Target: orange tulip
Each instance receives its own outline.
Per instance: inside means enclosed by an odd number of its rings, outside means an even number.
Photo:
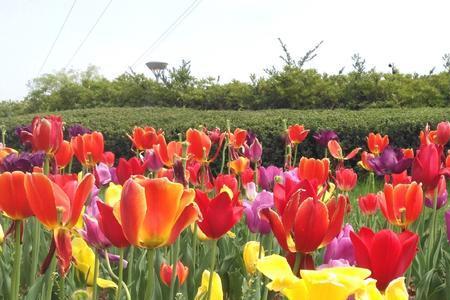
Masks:
[[[299,164],[298,171],[298,175],[301,180],[306,179],[311,181],[315,181],[316,185],[321,185],[325,183],[328,178],[330,160],[326,158],[320,160],[318,159],[302,157]]]
[[[45,118],[41,118],[37,116],[34,118],[31,125],[32,131],[31,133],[22,131],[21,135],[21,139],[31,141],[33,151],[43,151],[49,154],[54,154],[59,148],[63,140],[63,133],[62,129],[63,125],[61,117],[52,115]]]
[[[173,166],[175,162],[176,158],[180,158],[182,155],[182,143],[177,141],[172,141],[167,144],[165,139],[163,135],[161,135],[158,139],[158,143],[153,145],[153,149],[158,156],[161,161],[166,166],[169,168],[173,167]]]
[[[211,147],[211,141],[207,134],[201,131],[194,129],[188,129],[186,133],[186,139],[189,144],[187,150],[188,154],[192,156],[196,160],[200,162],[206,162],[208,158]]]
[[[309,130],[305,130],[304,126],[302,125],[296,124],[288,127],[288,136],[291,143],[295,144],[299,144],[303,142],[306,138],[309,132]]]
[[[135,246],[152,249],[172,244],[183,230],[198,218],[198,208],[194,202],[195,194],[193,189],[184,189],[182,184],[170,182],[167,178],[150,179],[143,177],[135,177],[126,181],[123,188],[120,205],[120,217],[124,234],[128,241]]]
[[[0,144],[0,164],[1,164],[4,158],[11,154],[16,154],[19,152],[11,148],[3,146],[5,145]]]
[[[231,169],[232,169],[234,173],[239,175],[245,171],[249,165],[249,159],[246,158],[241,156],[237,159],[229,162],[229,165]]]
[[[368,147],[371,153],[372,153],[378,156],[384,149],[385,147],[389,145],[389,139],[388,135],[383,136],[380,134],[369,133],[367,140]]]
[[[349,154],[344,157],[342,148],[341,147],[338,141],[334,140],[330,140],[328,143],[328,149],[331,155],[335,158],[339,160],[348,160],[353,158],[359,152],[361,148],[356,148],[352,150]]]
[[[72,138],[71,142],[74,153],[78,160],[83,166],[92,168],[99,162],[101,162],[103,158],[104,146],[104,141],[102,133],[96,131],[77,136]]]
[[[150,149],[154,148],[153,147],[153,145],[158,144],[158,141],[159,137],[163,135],[163,134],[162,130],[157,131],[152,127],[147,127],[147,126],[143,128],[141,127],[134,127],[131,137],[129,134],[128,136],[132,142],[135,149],[140,151]]]
[[[165,262],[163,262],[160,267],[160,274],[161,280],[166,286],[170,286],[171,284],[171,279],[173,270],[173,267]],[[187,278],[189,271],[188,267],[184,266],[181,261],[178,261],[176,265],[176,276],[178,280],[179,285],[183,285],[183,284]]]
[[[28,198],[33,200],[28,202],[31,209],[38,220],[47,228],[53,231],[53,238],[52,242],[54,246],[50,248],[55,250],[59,262],[60,272],[64,277],[67,272],[72,259],[71,236],[70,231],[75,225],[79,218],[85,203],[90,196],[95,180],[93,174],[86,174],[79,184],[72,176],[56,175],[55,182],[50,180],[48,177],[41,173],[26,174],[24,187]]]
[[[70,142],[66,141],[63,141],[60,146],[58,150],[55,154],[55,156],[56,162],[59,168],[64,168],[69,164],[72,159],[74,153]]]
[[[246,140],[247,135],[247,131],[239,128],[236,128],[234,132],[234,133],[229,132],[229,142],[231,146],[235,149],[241,148],[244,144]]]
[[[380,207],[383,214],[390,223],[401,227],[405,229],[419,217],[423,206],[423,192],[420,184],[413,182],[410,184],[397,184],[395,187],[389,184],[385,184],[384,190],[384,194],[380,194]]]
[[[25,178],[25,173],[17,171],[11,173],[7,172],[0,174],[0,210],[4,212],[8,217],[14,220],[21,220],[34,215],[29,205],[29,201],[25,192],[24,182]]]
[[[374,154],[366,152],[368,151],[363,151],[361,154],[361,159],[358,163],[359,166],[368,171],[373,171],[373,170],[369,163],[368,164],[369,159],[376,157],[374,155]]]

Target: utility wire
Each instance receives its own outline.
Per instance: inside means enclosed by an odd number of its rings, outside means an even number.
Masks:
[[[40,75],[46,64],[48,59],[50,56],[60,36],[70,16],[77,1],[78,0],[74,0],[64,20],[62,25],[59,30],[56,37],[51,46],[40,68],[37,75],[38,76]]]
[[[157,47],[161,43],[180,25],[198,6],[201,2],[203,0],[194,0],[182,13],[182,14],[178,16],[164,32],[145,50],[133,63],[130,67],[131,68],[132,68],[145,56],[154,51]]]
[[[67,69],[84,44],[88,39],[90,35],[93,31],[104,15],[108,9],[113,0],[110,0],[105,7],[99,16],[84,38],[75,51],[72,56],[67,63],[65,67],[65,69]]]

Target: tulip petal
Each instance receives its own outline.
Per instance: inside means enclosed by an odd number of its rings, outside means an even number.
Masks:
[[[186,206],[179,217],[173,227],[168,240],[165,245],[169,245],[173,243],[178,237],[183,230],[198,219],[199,214],[199,210],[196,204],[194,203],[189,204],[191,205]]]
[[[54,239],[56,247],[56,255],[58,260],[58,264],[61,276],[65,277],[69,268],[72,259],[72,255],[71,236],[69,231],[65,229],[61,228],[62,229],[56,229],[54,233]]]
[[[261,215],[265,217],[269,222],[272,229],[272,231],[281,247],[286,251],[290,251],[287,240],[287,236],[291,234],[290,233],[285,231],[285,230],[279,215],[274,211],[271,209],[264,209],[261,211]]]
[[[80,183],[77,188],[73,199],[71,203],[71,211],[70,218],[68,224],[69,227],[73,227],[77,222],[79,218],[82,211],[84,205],[91,193],[95,182],[95,177],[91,174],[87,174]]]
[[[128,241],[132,244],[137,246],[141,246],[140,235],[140,230],[146,214],[147,208],[145,194],[145,190],[142,186],[135,182],[131,179],[128,179],[123,188],[120,207],[120,217],[124,234]]]
[[[112,244],[116,247],[121,248],[129,246],[129,243],[124,235],[122,227],[114,215],[113,208],[106,204],[100,201],[97,201],[97,205],[100,214],[98,218],[100,228],[105,235]]]

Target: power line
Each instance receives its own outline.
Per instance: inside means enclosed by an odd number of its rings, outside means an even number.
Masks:
[[[62,25],[59,30],[56,37],[51,46],[40,68],[38,72],[38,76],[40,75],[47,62],[47,61],[51,54],[67,22],[70,16],[77,1],[78,0],[74,0],[64,20]]]
[[[130,67],[131,68],[135,66],[145,55],[147,55],[156,49],[158,45],[164,41],[186,18],[196,9],[201,2],[203,0],[194,0],[182,13],[182,14],[178,16],[164,32],[145,50],[133,63]]]
[[[88,39],[90,35],[93,31],[97,25],[108,9],[113,0],[110,0],[105,7],[101,13],[98,17],[96,21],[90,29],[82,41],[77,48],[72,56],[69,60],[65,67],[67,70],[67,68],[73,60],[80,50],[84,44]]]

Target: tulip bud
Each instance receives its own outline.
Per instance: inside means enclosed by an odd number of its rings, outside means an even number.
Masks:
[[[255,241],[250,241],[245,244],[243,252],[243,258],[246,270],[248,274],[254,274],[256,271],[256,264],[259,258],[264,257],[264,250],[262,246],[260,250],[260,243]]]
[[[256,162],[260,160],[262,155],[262,146],[257,138],[255,138],[253,142],[250,146],[245,145],[245,156],[253,162]]]
[[[159,171],[164,165],[162,161],[161,160],[160,156],[156,153],[154,149],[150,149],[145,152],[144,161],[144,163],[148,170],[155,172]]]
[[[165,262],[163,262],[160,267],[160,276],[162,281],[166,286],[170,286],[171,284],[172,272],[172,265],[170,265]],[[176,265],[176,270],[177,274],[176,275],[180,286],[184,283],[188,275],[189,271],[188,267],[184,266],[181,261],[178,261]]]
[[[444,122],[440,122],[437,126],[435,141],[438,144],[442,145],[446,145],[450,139],[450,122],[448,121]]]
[[[63,126],[61,117],[55,116],[52,115],[46,118],[35,117],[32,122],[32,132],[29,136],[32,145],[33,151],[43,151],[47,153],[53,154],[57,152],[63,140],[63,136],[62,127]]]
[[[364,215],[372,215],[376,213],[379,207],[378,196],[375,194],[371,193],[367,194],[367,195],[358,197],[358,204],[361,211]]]
[[[309,130],[305,130],[304,126],[302,125],[297,124],[289,126],[288,130],[288,136],[291,143],[295,144],[299,144],[303,142],[306,138],[309,132]]]
[[[348,191],[346,192],[353,190],[357,183],[357,175],[355,171],[353,169],[349,168],[341,168],[336,171],[336,184],[338,188],[342,191]]]
[[[69,164],[72,159],[74,153],[70,142],[64,140],[61,144],[58,150],[55,154],[56,163],[59,168],[64,168]]]

